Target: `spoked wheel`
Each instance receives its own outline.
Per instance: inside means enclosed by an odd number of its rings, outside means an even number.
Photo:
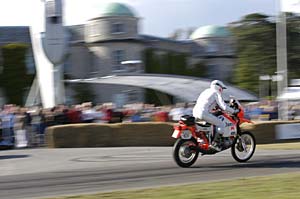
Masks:
[[[199,153],[196,148],[197,148],[197,143],[195,139],[186,140],[180,139],[178,139],[174,145],[173,148],[173,157],[176,163],[181,167],[189,167],[194,164],[198,157]]]
[[[249,160],[253,155],[255,151],[256,145],[255,137],[254,137],[252,133],[248,132],[242,132],[242,134],[236,138],[235,142],[234,143],[231,148],[231,152],[234,159],[239,162],[245,162]]]

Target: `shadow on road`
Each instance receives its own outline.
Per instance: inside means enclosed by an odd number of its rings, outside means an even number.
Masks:
[[[242,168],[300,168],[300,157],[290,157],[284,158],[280,157],[280,158],[273,160],[253,160],[246,163],[240,163],[236,162],[235,164],[220,164],[220,163],[208,165],[196,165],[192,168],[204,168],[223,169]]]
[[[31,157],[28,155],[5,155],[1,156],[0,154],[0,160],[11,159],[26,158]]]

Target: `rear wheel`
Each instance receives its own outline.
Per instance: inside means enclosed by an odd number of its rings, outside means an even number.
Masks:
[[[197,143],[195,139],[186,140],[180,139],[178,139],[174,145],[173,148],[173,157],[176,163],[181,167],[189,167],[194,164],[198,157],[199,153],[196,148],[197,148]]]
[[[239,162],[245,162],[249,160],[253,155],[255,151],[256,145],[255,137],[254,137],[252,133],[248,132],[242,132],[235,140],[235,141],[231,148],[231,152],[234,159]]]

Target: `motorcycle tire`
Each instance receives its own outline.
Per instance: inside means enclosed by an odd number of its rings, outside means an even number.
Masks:
[[[246,162],[249,160],[250,160],[254,153],[256,148],[256,141],[254,135],[250,132],[242,132],[234,141],[233,145],[231,147],[231,153],[233,158],[238,162]],[[245,156],[243,158],[242,156],[243,152]],[[248,146],[249,145],[251,146]]]
[[[178,166],[186,168],[192,166],[198,158],[199,152],[196,148],[197,148],[197,141],[194,139],[184,140],[186,139],[178,139],[175,143],[173,147],[173,157]]]

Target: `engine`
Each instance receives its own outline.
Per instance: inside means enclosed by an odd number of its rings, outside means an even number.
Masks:
[[[233,139],[226,137],[224,138],[223,139],[222,145],[223,149],[225,149],[230,148],[233,143]]]

